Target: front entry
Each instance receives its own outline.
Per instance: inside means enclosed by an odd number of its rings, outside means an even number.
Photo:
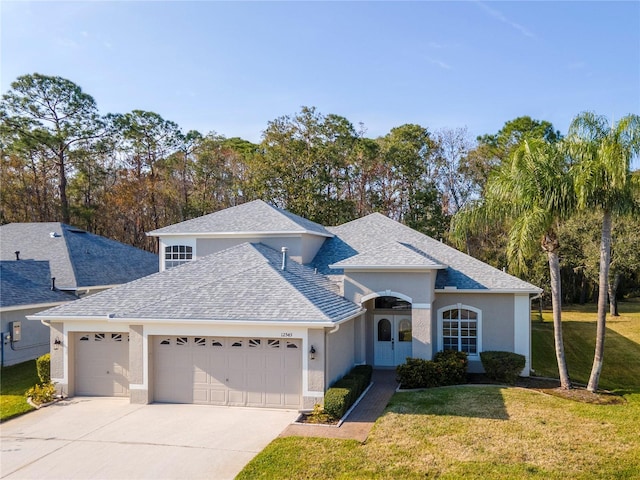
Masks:
[[[396,366],[405,363],[407,357],[412,357],[412,337],[411,314],[403,314],[401,315],[374,315],[374,334],[375,338],[374,347],[374,362],[376,366]]]

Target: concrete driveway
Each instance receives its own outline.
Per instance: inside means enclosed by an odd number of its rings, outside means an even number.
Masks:
[[[297,416],[296,411],[169,404],[131,405],[128,399],[85,397],[75,397],[6,422],[0,425],[1,438],[0,477],[12,479],[223,479],[232,478]]]

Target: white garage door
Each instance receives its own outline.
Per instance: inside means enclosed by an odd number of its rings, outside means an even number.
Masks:
[[[301,408],[302,367],[301,340],[293,339],[202,337],[155,337],[154,342],[154,398],[156,402],[187,403],[284,408]]]
[[[129,362],[129,344],[128,333],[108,333],[89,332],[76,334],[75,369],[75,395],[111,396],[129,396],[128,370]]]

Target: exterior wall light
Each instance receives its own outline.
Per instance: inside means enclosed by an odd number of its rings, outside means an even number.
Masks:
[[[312,345],[310,349],[310,359],[313,360],[315,359],[316,350],[315,349],[313,345]]]
[[[56,337],[53,343],[53,346],[54,350],[58,350],[62,344],[62,341],[57,337]]]

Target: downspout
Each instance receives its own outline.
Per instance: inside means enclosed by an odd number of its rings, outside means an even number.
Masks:
[[[529,345],[530,365],[529,370],[530,368],[530,374],[535,374],[535,370],[533,368],[533,354],[532,346],[531,323],[531,302],[536,299],[540,299],[542,296],[543,291],[539,293],[530,297],[529,318],[529,330],[530,328],[529,337]]]

